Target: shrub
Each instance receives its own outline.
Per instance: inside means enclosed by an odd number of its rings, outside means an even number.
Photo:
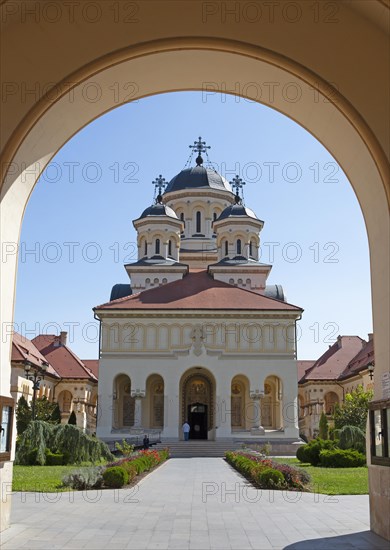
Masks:
[[[298,459],[302,462],[309,462],[311,465],[316,466],[320,463],[320,452],[325,449],[332,449],[336,447],[336,442],[331,440],[314,439],[307,444],[299,448],[296,455]]]
[[[110,467],[105,470],[103,474],[103,479],[104,483],[107,487],[114,488],[119,488],[123,486],[128,483],[129,475],[123,467],[119,466],[113,466],[115,467]]]
[[[305,490],[305,486],[310,480],[310,476],[305,471],[286,464],[282,464],[267,458],[258,455],[244,454],[242,452],[229,452],[224,455],[227,461],[244,476],[258,485],[264,488],[269,488],[269,483],[267,486],[261,476],[264,472],[269,469],[278,471],[281,476],[277,474],[277,487],[281,488],[286,486],[290,489]]]
[[[307,460],[306,449],[304,448],[308,446],[307,445],[303,445],[299,447],[296,452],[296,458],[301,462],[306,462]]]
[[[60,424],[61,422],[61,412],[58,403],[56,403],[51,415],[50,421],[56,424]]]
[[[92,467],[76,470],[68,475],[64,477],[62,481],[64,486],[70,487],[76,490],[96,489],[101,487],[103,482],[102,471],[103,467]]]
[[[328,439],[329,436],[328,431],[329,433],[328,421],[326,415],[324,411],[323,410],[320,417],[319,426],[319,438],[323,439],[324,440]]]
[[[131,461],[124,461],[121,465],[122,468],[127,472],[128,476],[128,483],[130,483],[134,480],[137,475],[137,469],[135,464]]]
[[[31,465],[36,465],[37,463],[37,459],[38,449],[39,448],[35,447],[28,452],[26,458],[26,464]]]
[[[275,469],[271,468],[267,468],[260,473],[258,477],[259,483],[262,488],[267,488],[269,489],[277,487],[280,488],[285,485],[285,480],[283,474],[279,471]]]
[[[324,467],[333,468],[343,468],[364,466],[366,462],[365,456],[361,453],[355,450],[332,449],[334,450],[322,450],[320,453],[320,465]]]
[[[64,455],[61,453],[53,453],[48,449],[47,448],[45,453],[46,457],[46,465],[62,465],[64,462]]]
[[[70,415],[68,420],[68,424],[71,425],[77,425],[77,420],[76,415],[74,410],[73,410]]]
[[[116,442],[115,443],[115,448],[124,456],[128,457],[132,455],[134,450],[134,445],[129,444],[125,439],[122,439],[122,443]]]

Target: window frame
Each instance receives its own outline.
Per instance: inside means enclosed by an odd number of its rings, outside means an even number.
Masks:
[[[389,437],[388,414],[387,412],[390,408],[390,399],[382,399],[369,403],[369,428],[371,459],[371,464],[386,466],[390,467],[390,454]],[[380,411],[381,422],[382,446],[382,456],[378,456],[375,454],[376,450],[375,425],[375,412],[377,412]]]
[[[2,418],[3,407],[10,407],[9,423],[8,427],[7,450],[3,452],[0,452],[0,462],[10,461],[11,457],[12,447],[12,436],[14,419],[15,409],[15,400],[11,397],[4,396],[0,396],[0,408],[1,422]]]

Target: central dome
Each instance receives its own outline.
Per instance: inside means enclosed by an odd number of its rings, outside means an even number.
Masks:
[[[187,189],[203,189],[208,188],[225,191],[232,192],[231,187],[227,180],[212,168],[197,165],[197,166],[185,169],[171,179],[165,190],[164,194]]]

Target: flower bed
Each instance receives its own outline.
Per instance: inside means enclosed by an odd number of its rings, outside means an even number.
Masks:
[[[133,483],[138,476],[155,468],[169,458],[169,452],[167,448],[160,451],[152,450],[145,450],[137,452],[132,455],[107,464],[105,467],[84,469],[83,471],[74,472],[63,479],[63,485],[76,489],[88,489],[104,487],[109,488],[118,488]]]
[[[265,457],[245,451],[241,452],[227,452],[225,455],[226,461],[230,464],[250,481],[260,488],[265,489],[283,489],[305,491],[310,480],[310,476],[304,471],[287,464],[282,464]]]

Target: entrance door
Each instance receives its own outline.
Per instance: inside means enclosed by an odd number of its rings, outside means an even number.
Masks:
[[[207,405],[196,403],[188,406],[188,419],[190,426],[190,439],[207,439]]]

